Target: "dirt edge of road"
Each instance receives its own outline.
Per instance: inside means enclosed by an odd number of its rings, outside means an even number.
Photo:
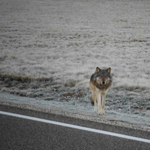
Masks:
[[[45,112],[43,113],[48,113],[65,116],[73,118],[85,120],[97,122],[111,125],[124,127],[132,129],[136,129],[150,132],[150,126],[148,125],[140,124],[136,123],[132,123],[129,121],[123,121],[125,120],[121,119],[120,114],[114,114],[110,112],[109,112],[104,115],[98,115],[92,111],[92,112],[90,111],[88,112],[84,110],[78,109],[75,110],[66,108],[67,107],[60,104],[58,106],[55,104],[53,104],[47,105],[47,101],[38,100],[40,101],[35,100],[35,102],[30,100],[30,103],[26,102],[27,101],[22,102],[18,99],[11,98],[13,99],[9,100],[11,99],[2,98],[0,95],[0,105],[4,105],[12,107],[16,107],[18,108],[31,110],[36,111]],[[36,105],[35,103],[36,101]],[[118,115],[118,119],[117,117]]]

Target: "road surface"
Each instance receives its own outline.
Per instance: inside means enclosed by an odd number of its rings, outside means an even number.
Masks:
[[[130,129],[122,127],[108,125],[106,124],[102,124],[94,122],[71,118],[58,115],[44,113],[12,107],[0,105],[0,127],[1,137],[0,142],[1,150],[18,150],[16,149],[22,150],[26,149],[31,150],[29,149],[36,150],[101,150],[99,149],[108,150],[128,150],[132,149],[137,150],[149,150],[150,144],[150,133],[143,131]]]

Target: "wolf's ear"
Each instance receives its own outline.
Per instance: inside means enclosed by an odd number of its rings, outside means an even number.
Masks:
[[[95,72],[97,73],[101,71],[102,70],[98,67],[96,67],[96,71]]]
[[[105,70],[108,71],[109,74],[111,74],[111,68],[110,67],[107,69]]]

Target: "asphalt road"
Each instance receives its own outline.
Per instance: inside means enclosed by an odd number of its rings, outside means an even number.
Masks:
[[[15,114],[20,114],[24,116],[28,116],[33,117],[39,119],[38,121],[25,118],[19,118],[15,116],[0,114],[0,150],[35,150],[93,150],[131,150],[129,149],[136,150],[150,150],[150,143],[132,140],[104,134],[91,132],[92,131],[87,131],[60,125],[55,125],[51,123],[47,122],[42,122],[41,120],[53,121],[61,123],[65,123],[65,125],[77,125],[74,127],[81,127],[79,126],[85,127],[89,129],[93,128],[101,131],[105,131],[127,135],[137,137],[144,139],[150,139],[150,133],[143,131],[130,129],[122,127],[114,126],[93,122],[77,119],[56,115],[44,113],[28,110],[20,109],[12,107],[0,105],[0,112],[9,112]]]

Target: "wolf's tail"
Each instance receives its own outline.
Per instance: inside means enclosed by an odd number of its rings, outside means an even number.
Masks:
[[[91,96],[91,104],[94,105],[94,100]]]

